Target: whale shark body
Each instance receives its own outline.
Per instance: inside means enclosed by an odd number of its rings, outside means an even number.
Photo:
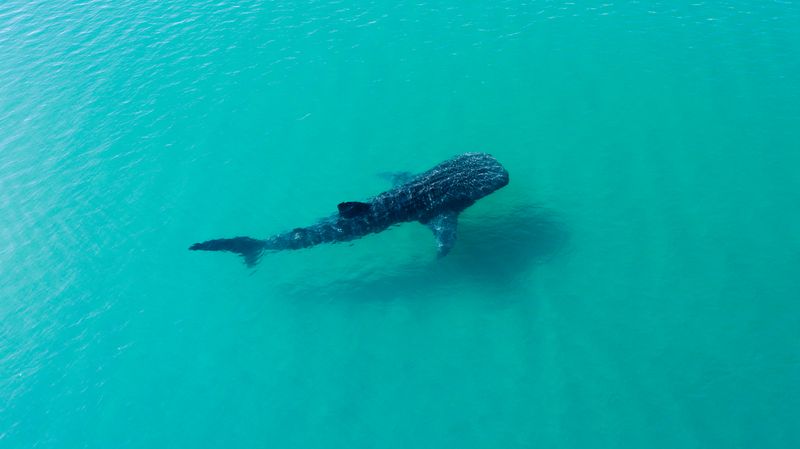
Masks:
[[[189,250],[226,251],[240,254],[248,266],[254,266],[265,251],[295,250],[326,243],[351,241],[373,233],[381,232],[396,224],[417,221],[429,226],[436,240],[438,257],[445,256],[455,244],[458,214],[478,200],[507,185],[509,181],[508,173],[494,157],[485,153],[465,153],[443,162],[423,173],[416,175],[402,173],[393,175],[395,184],[393,188],[366,201],[349,201],[338,204],[338,213],[323,219],[308,227],[298,228],[263,239],[244,237],[217,239],[193,244]]]

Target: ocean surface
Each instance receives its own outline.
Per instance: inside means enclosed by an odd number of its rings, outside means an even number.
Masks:
[[[0,448],[798,448],[800,444],[800,6],[795,0],[565,2],[561,1],[309,1],[3,0],[0,4]],[[421,171],[466,150],[490,152],[510,171],[510,184],[462,213],[456,248],[439,261],[431,232],[412,222],[353,242],[266,255],[254,270],[233,254],[187,252],[192,242],[242,235],[265,237],[335,213],[337,203],[367,198],[390,188],[382,172]]]

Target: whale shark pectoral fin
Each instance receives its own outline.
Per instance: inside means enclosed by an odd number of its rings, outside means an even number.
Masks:
[[[440,258],[446,256],[455,244],[457,232],[457,226],[458,212],[446,212],[434,217],[425,223],[431,230],[436,238],[437,248],[437,256]]]
[[[370,204],[362,202],[343,202],[338,204],[338,210],[341,217],[349,219],[357,217],[365,214],[370,211]]]
[[[394,186],[400,185],[406,183],[414,177],[413,173],[405,171],[398,172],[383,172],[378,175],[387,180]]]

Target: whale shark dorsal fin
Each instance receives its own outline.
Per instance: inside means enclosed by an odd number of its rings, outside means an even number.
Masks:
[[[378,175],[390,182],[393,186],[397,186],[405,183],[409,181],[414,177],[413,173],[405,171],[401,171],[397,172],[387,172],[381,173]]]
[[[370,211],[370,204],[362,202],[343,202],[338,204],[338,210],[341,217],[349,219],[350,218],[354,218],[365,214]]]
[[[437,256],[441,258],[448,254],[456,242],[458,212],[449,211],[434,217],[425,223],[431,230],[436,238],[437,248]]]

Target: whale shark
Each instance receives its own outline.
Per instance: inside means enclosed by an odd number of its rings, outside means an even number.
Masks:
[[[509,181],[508,172],[494,157],[486,153],[465,153],[447,160],[420,174],[414,175],[406,172],[390,174],[395,187],[364,201],[348,201],[339,203],[337,213],[322,219],[310,226],[297,228],[263,239],[258,239],[244,236],[211,240],[191,245],[189,250],[224,251],[240,254],[247,266],[251,267],[257,264],[264,252],[302,249],[325,243],[345,242],[383,231],[397,224],[417,221],[429,227],[435,237],[438,257],[446,256],[455,244],[458,218],[459,214],[478,200],[507,185]]]

